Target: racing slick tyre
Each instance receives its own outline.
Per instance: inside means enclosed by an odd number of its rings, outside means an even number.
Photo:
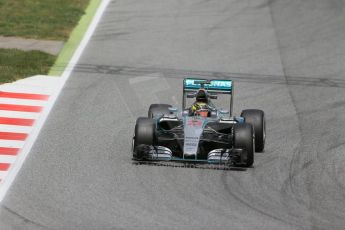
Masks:
[[[250,124],[254,127],[255,139],[255,151],[257,152],[261,152],[263,151],[265,146],[266,130],[266,125],[264,112],[262,110],[252,109],[246,109],[248,110],[243,110],[240,117],[244,117],[245,121],[245,123],[249,123]]]
[[[169,105],[170,104],[151,104],[149,108],[148,115],[149,118],[153,118],[155,116],[161,114],[165,114],[163,115],[167,114],[167,115],[171,114],[170,110],[168,109],[173,106]]]
[[[143,157],[143,153],[148,146],[154,145],[155,139],[155,121],[152,119],[144,117],[139,117],[136,122],[135,129],[135,131],[133,139],[133,157],[136,159],[140,159]]]
[[[238,164],[237,162],[236,166],[240,166],[249,167],[253,165],[254,161],[254,146],[253,129],[252,125],[247,123],[239,123],[234,125],[233,136],[234,140],[234,148],[238,148],[244,150],[241,155],[241,162],[243,163]]]

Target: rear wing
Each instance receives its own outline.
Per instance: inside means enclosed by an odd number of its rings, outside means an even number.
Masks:
[[[233,96],[234,88],[233,81],[231,80],[215,79],[211,80],[207,79],[187,78],[186,77],[183,81],[183,104],[182,102],[183,109],[185,109],[186,103],[186,93],[191,92],[195,92],[199,90],[200,89],[204,89],[208,92],[214,94],[229,94],[230,96],[230,109],[229,107],[230,116],[232,116],[233,108]]]
[[[208,91],[209,92],[223,94],[232,94],[233,88],[233,84],[232,80],[219,80],[215,79],[213,80],[203,79],[185,78],[183,82],[183,91],[186,92],[190,92],[197,91],[202,88]]]

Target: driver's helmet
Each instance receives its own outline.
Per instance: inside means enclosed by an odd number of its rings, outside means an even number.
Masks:
[[[208,96],[205,90],[201,89],[197,92],[196,97],[196,102],[208,103]]]
[[[197,115],[203,117],[207,117],[209,113],[208,101],[208,96],[206,91],[202,89],[201,89],[197,92],[196,97],[196,101],[194,105],[193,104],[194,115]]]

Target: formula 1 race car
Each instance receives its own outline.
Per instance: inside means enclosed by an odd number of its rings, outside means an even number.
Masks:
[[[243,110],[240,116],[233,116],[233,103],[234,85],[232,80],[213,80],[188,78],[183,80],[183,92],[182,111],[179,112],[176,107],[166,104],[152,104],[149,109],[148,113],[148,117],[139,117],[136,122],[132,145],[133,156],[133,160],[138,161],[163,161],[186,162],[196,164],[219,164],[235,166],[250,167],[254,162],[254,152],[263,152],[265,144],[265,116],[262,110],[253,109]],[[195,100],[202,90],[206,100],[204,108],[194,108],[195,105],[187,106],[187,99]],[[229,104],[229,109],[218,108],[213,101],[217,101],[221,95],[231,102]]]

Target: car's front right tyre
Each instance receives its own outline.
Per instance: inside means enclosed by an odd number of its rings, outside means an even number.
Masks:
[[[158,115],[167,115],[171,114],[169,108],[172,107],[171,105],[167,104],[151,104],[148,111],[148,118],[152,118]]]
[[[155,121],[152,119],[144,117],[139,117],[136,122],[134,135],[133,140],[133,157],[136,159],[142,158],[142,154],[141,147],[150,146],[154,145],[155,139]]]

